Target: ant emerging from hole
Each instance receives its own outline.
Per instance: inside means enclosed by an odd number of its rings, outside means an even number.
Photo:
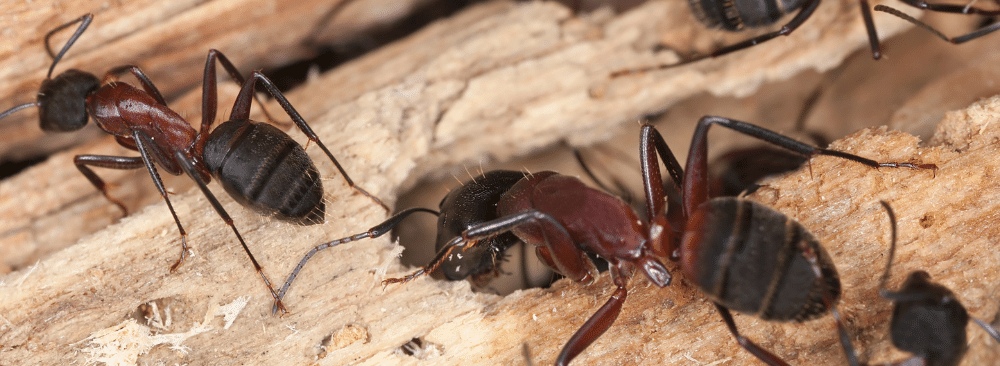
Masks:
[[[102,130],[114,136],[117,144],[140,153],[138,157],[79,155],[74,158],[75,166],[106,198],[127,213],[126,207],[108,193],[106,183],[90,168],[129,169],[146,168],[171,214],[180,233],[182,250],[179,259],[169,268],[172,273],[183,263],[188,253],[187,236],[172,206],[159,175],[157,166],[172,175],[186,174],[193,179],[222,219],[232,230],[279,307],[285,311],[278,296],[226,211],[206,186],[213,176],[237,202],[265,216],[304,225],[320,223],[325,217],[322,183],[317,169],[303,148],[282,131],[268,124],[251,121],[249,117],[255,86],[261,83],[309,139],[320,147],[341,173],[348,185],[388,210],[382,202],[354,184],[332,154],[288,101],[262,73],[254,72],[247,81],[220,51],[209,50],[203,80],[201,131],[197,131],[178,114],[169,108],[161,94],[139,67],[130,65],[116,67],[107,72],[102,80],[87,72],[72,69],[52,78],[54,67],[91,23],[94,14],[87,14],[48,32],[45,38],[46,48],[53,61],[39,91],[37,101],[16,106],[0,114],[0,119],[25,108],[38,106],[40,127],[45,131],[64,132],[77,130],[85,126],[91,116]],[[232,79],[242,86],[228,121],[211,130],[217,107],[216,61],[223,66]],[[81,24],[57,55],[52,52],[48,40],[53,34],[77,23]],[[118,76],[130,72],[140,83],[142,90],[117,80]]]
[[[672,278],[660,258],[680,259],[685,275],[713,300],[729,329],[741,346],[769,365],[785,365],[784,361],[740,335],[728,309],[753,314],[765,320],[806,321],[831,311],[837,320],[844,349],[852,350],[834,305],[840,296],[840,281],[827,253],[804,227],[777,211],[748,200],[730,197],[708,200],[707,137],[709,126],[717,124],[806,156],[825,155],[853,161],[873,168],[896,167],[936,169],[934,164],[882,163],[844,152],[813,147],[752,124],[719,117],[702,117],[692,139],[685,172],[655,128],[646,124],[641,131],[640,160],[648,219],[644,220],[621,199],[586,186],[579,179],[549,171],[531,174],[507,171],[488,172],[473,180],[487,188],[488,194],[470,194],[467,201],[445,197],[441,210],[468,203],[472,224],[450,239],[429,264],[406,277],[385,279],[383,285],[406,282],[439,269],[453,256],[487,252],[499,236],[509,233],[536,247],[536,254],[552,269],[576,282],[587,284],[594,282],[598,273],[587,253],[609,261],[609,270],[616,288],[610,299],[570,338],[555,362],[566,366],[614,323],[627,297],[627,283],[638,270],[656,285],[665,288]],[[278,297],[283,296],[299,270],[317,251],[347,242],[380,236],[410,213],[434,211],[416,208],[403,211],[364,233],[320,245],[307,254],[286,281]],[[670,202],[682,208],[668,213],[658,157],[663,160],[676,190],[681,191],[681,202]]]
[[[710,58],[714,58],[755,46],[780,36],[787,36],[797,29],[813,14],[822,1],[816,0],[688,0],[692,12],[699,21],[709,28],[734,32],[770,26],[786,15],[798,10],[796,14],[778,30],[766,33],[729,46],[725,46],[705,55],[696,55],[675,63],[621,70],[610,73],[612,78],[681,66]],[[958,37],[950,38],[920,21],[893,8],[883,5],[876,5],[873,10],[889,13],[930,31],[939,37],[949,42],[958,44],[993,32],[1000,28],[1000,22],[994,23],[968,34]],[[900,0],[905,4],[919,9],[938,12],[968,14],[978,14],[990,17],[1000,16],[1000,10],[989,10],[973,7],[974,0],[969,5],[930,4],[923,0]],[[866,29],[873,59],[878,60],[882,54],[880,41],[874,23],[868,0],[857,0]]]
[[[941,285],[930,281],[930,274],[921,270],[911,272],[899,291],[890,291],[885,286],[890,274],[897,241],[897,222],[895,213],[886,201],[881,202],[890,220],[892,237],[885,269],[879,284],[879,292],[880,296],[894,303],[892,317],[890,321],[890,337],[895,348],[914,354],[911,358],[893,362],[893,365],[904,365],[917,364],[931,366],[954,366],[960,363],[968,349],[966,326],[970,319],[966,310],[952,291]],[[1000,344],[1000,332],[980,319],[971,319]]]

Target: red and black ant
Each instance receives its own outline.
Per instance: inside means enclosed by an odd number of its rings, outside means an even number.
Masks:
[[[660,258],[680,259],[686,276],[711,298],[741,346],[771,365],[785,365],[781,359],[739,335],[729,309],[754,314],[766,320],[803,321],[833,311],[840,294],[840,283],[830,257],[806,229],[781,213],[751,201],[731,197],[708,200],[707,135],[710,125],[717,124],[807,156],[826,155],[854,161],[872,167],[936,168],[933,164],[881,163],[844,152],[813,147],[752,124],[718,117],[705,117],[700,120],[693,138],[685,173],[658,131],[652,126],[643,126],[640,147],[640,158],[648,220],[643,220],[627,203],[607,193],[586,186],[576,178],[549,171],[531,174],[505,171],[486,173],[473,180],[490,194],[465,196],[472,202],[458,202],[463,195],[453,192],[442,203],[442,211],[454,210],[455,204],[468,209],[454,228],[465,230],[451,238],[428,265],[405,277],[386,279],[383,284],[405,282],[441,268],[453,256],[465,255],[468,249],[482,247],[488,254],[500,234],[511,233],[524,242],[535,246],[537,255],[555,271],[579,283],[593,283],[598,273],[587,254],[594,254],[608,261],[613,282],[618,287],[609,300],[571,337],[555,362],[565,366],[611,326],[626,300],[628,281],[638,269],[657,286],[666,287],[672,278]],[[308,254],[289,278],[279,295],[283,296],[298,270],[317,250],[355,240],[382,235],[406,215],[428,209],[410,209],[363,233],[319,246]],[[676,189],[681,191],[680,210],[667,210],[657,154],[663,161]],[[846,349],[851,348],[841,325],[841,339]],[[800,279],[784,286],[782,280],[791,276]],[[479,264],[479,257],[465,261]]]
[[[274,97],[299,128],[331,159],[350,186],[388,210],[378,199],[354,184],[332,154],[288,101],[262,73],[254,72],[247,81],[226,57],[217,50],[209,50],[204,73],[201,130],[197,131],[177,113],[168,108],[162,95],[139,67],[130,65],[116,67],[107,72],[102,80],[89,73],[71,69],[51,79],[55,66],[91,22],[94,15],[88,14],[52,30],[46,36],[46,47],[53,60],[47,78],[42,84],[36,102],[20,105],[0,114],[0,118],[31,106],[38,106],[41,129],[48,131],[75,131],[86,125],[90,116],[103,131],[115,136],[121,146],[141,153],[136,157],[89,155],[75,156],[74,163],[84,176],[110,201],[127,213],[125,206],[110,195],[104,182],[91,168],[128,169],[146,168],[171,213],[181,236],[182,253],[169,270],[174,271],[182,264],[188,253],[186,234],[170,202],[156,166],[173,175],[185,173],[194,180],[218,213],[234,233],[280,308],[284,310],[279,298],[227,213],[206,185],[214,176],[236,201],[262,215],[303,225],[322,223],[325,213],[322,184],[317,169],[302,147],[282,131],[268,124],[251,121],[249,117],[255,87],[259,82]],[[217,108],[216,60],[242,88],[234,104],[229,120],[212,130]],[[53,54],[48,40],[53,34],[78,22],[81,24],[58,54]],[[129,84],[117,81],[117,77],[126,73],[134,75],[141,85],[141,90]]]
[[[966,326],[970,319],[966,310],[952,291],[941,285],[930,281],[930,274],[921,270],[911,272],[899,291],[889,291],[885,286],[889,276],[894,256],[897,237],[896,216],[889,204],[883,201],[881,203],[889,216],[892,230],[892,236],[887,263],[879,284],[879,292],[881,296],[895,304],[890,322],[890,335],[893,345],[897,348],[913,354],[911,358],[895,362],[894,365],[920,364],[930,366],[954,366],[960,363],[968,349]],[[1000,332],[980,319],[971,318],[975,322],[995,340],[1000,343]]]

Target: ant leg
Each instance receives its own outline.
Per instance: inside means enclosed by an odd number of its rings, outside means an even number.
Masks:
[[[650,219],[650,225],[656,225],[665,226],[666,223],[670,223],[674,236],[666,238],[666,244],[662,238],[658,243],[654,242],[650,246],[655,255],[662,257],[669,256],[677,261],[676,250],[678,246],[676,240],[682,237],[686,215],[676,208],[681,204],[670,198],[668,214],[663,197],[669,197],[664,193],[662,179],[656,154],[660,156],[672,179],[675,191],[680,191],[683,184],[683,169],[657,129],[651,125],[646,124],[642,127],[640,145],[640,162],[647,207],[647,215]]]
[[[707,183],[707,133],[711,125],[716,124],[723,126],[741,133],[806,156],[823,155],[836,157],[856,162],[874,168],[888,167],[892,168],[931,169],[936,171],[937,166],[933,164],[887,162],[879,162],[845,152],[820,148],[803,143],[756,125],[723,117],[705,116],[700,119],[693,136],[688,156],[683,188],[684,211],[686,216],[690,216],[699,205],[708,199]]]
[[[320,140],[301,116],[290,103],[268,78],[258,71],[254,71],[251,75],[250,79],[245,82],[235,102],[230,118],[230,120],[239,119],[248,119],[251,102],[250,98],[253,94],[255,85],[258,81],[262,83],[270,94],[274,97],[299,128],[307,137],[311,141],[316,143],[324,152],[335,165],[348,185],[352,188],[366,196],[379,205],[388,213],[390,210],[382,201],[354,183],[329,149]]]
[[[371,228],[365,232],[353,235],[318,245],[312,249],[301,259],[299,263],[288,277],[278,293],[278,300],[281,300],[285,295],[298,274],[307,262],[318,252],[322,250],[342,244],[368,238],[375,239],[389,232],[399,223],[411,214],[418,212],[424,212],[433,214],[439,216],[437,211],[424,208],[411,208],[398,213],[387,220]],[[277,310],[277,303],[272,309],[272,316]]]
[[[74,163],[80,172],[111,202],[118,206],[123,212],[123,216],[128,216],[128,211],[125,205],[108,193],[106,183],[91,169],[88,166],[121,170],[125,170],[138,169],[143,167],[143,162],[141,157],[127,157],[96,155],[79,155],[74,157]]]
[[[666,69],[684,65],[710,58],[714,58],[757,45],[777,37],[789,35],[805,22],[815,11],[821,0],[808,0],[802,4],[801,9],[791,20],[776,31],[768,33],[728,46],[718,49],[707,55],[696,56],[671,64],[664,64],[648,67],[620,70],[610,73],[610,78],[615,78],[633,74]],[[871,49],[873,59],[877,60],[881,58],[880,44],[869,7],[868,0],[859,0],[859,5],[866,28]]]
[[[617,281],[622,276],[615,276],[617,282],[622,282],[617,288],[608,301],[581,326],[568,341],[564,346],[555,362],[556,365],[561,366],[567,365],[584,350],[605,332],[607,331],[617,318],[627,297],[627,290],[625,286],[625,280]]]
[[[874,25],[873,16],[870,10],[868,0],[859,0],[859,5],[868,35],[871,52],[874,60],[879,60],[881,56],[880,42]]]
[[[231,218],[214,195],[208,188],[205,182],[195,169],[192,162],[185,156],[183,152],[178,151],[174,156],[187,175],[193,179],[218,214],[231,229],[234,233],[253,265],[255,270],[260,276],[275,301],[275,306],[283,312],[281,313],[288,313],[279,298],[277,293],[266,276],[242,237],[235,227]],[[140,151],[145,151],[144,142],[139,143]],[[141,132],[136,131],[134,133],[138,142]]]
[[[152,96],[159,103],[164,106],[167,105],[163,96],[151,81],[138,66],[130,65],[121,65],[113,68],[106,73],[103,83],[106,83],[114,78],[127,72],[131,72],[140,83],[145,91]]]
[[[545,238],[542,247],[549,251],[554,269],[561,274],[577,282],[586,283],[592,282],[594,278],[591,272],[597,272],[593,265],[575,245],[565,228],[549,215],[535,210],[531,210],[490,221],[474,226],[470,228],[444,245],[438,252],[429,264],[415,272],[401,278],[391,278],[383,281],[383,285],[395,283],[405,283],[422,275],[434,272],[454,249],[463,249],[470,244],[474,246],[477,241],[509,231],[519,226],[531,223],[540,224],[539,230]]]
[[[216,49],[211,49],[208,53],[203,76],[202,111],[203,116],[200,130],[196,140],[196,151],[203,151],[208,138],[210,135],[210,129],[215,120],[217,109],[217,83],[216,70],[215,66],[216,62],[222,66],[233,80],[240,86],[245,85],[245,80],[231,61],[226,56]],[[254,98],[256,99],[266,117],[271,121],[275,121],[257,95],[253,93]]]
[[[81,155],[74,157],[74,163],[81,172],[107,199],[121,208],[127,217],[128,212],[125,206],[119,201],[109,195],[106,185],[102,179],[87,166],[124,170],[129,169],[138,169],[145,166],[164,200],[178,228],[181,238],[182,251],[180,257],[170,268],[171,272],[175,271],[185,259],[189,248],[186,242],[187,235],[180,222],[169,200],[161,179],[152,162],[147,160],[145,151],[141,149],[142,145],[139,145],[143,157],[125,157],[94,155]]]
[[[654,66],[620,70],[610,73],[610,78],[615,78],[633,74],[666,69],[689,64],[710,58],[714,58],[745,49],[765,42],[777,37],[789,35],[805,22],[815,11],[821,0],[806,0],[799,11],[789,22],[785,24],[777,31],[766,33],[738,43],[720,48],[707,55],[699,55],[685,59],[679,62],[670,64],[661,64]],[[879,59],[881,55],[878,39],[866,0],[859,0],[863,17],[865,20],[874,59]]]
[[[768,351],[760,347],[756,344],[743,336],[739,333],[733,318],[728,309],[716,303],[714,304],[725,322],[730,332],[736,339],[740,346],[768,365],[777,366],[788,366],[788,363],[787,363]]]
[[[168,197],[166,190],[151,158],[147,146],[150,142],[149,137],[139,130],[133,130],[132,141],[138,151],[141,155],[141,160],[147,169],[151,177],[167,206],[172,216],[179,231],[182,241],[182,251],[179,258],[170,268],[170,272],[174,272],[185,261],[189,248],[186,242],[187,235]]]
[[[53,61],[48,71],[47,78],[50,78],[56,65],[75,42],[89,26],[93,18],[93,14],[86,14],[77,19],[62,25],[50,31],[45,37],[46,50]],[[49,42],[52,35],[78,22],[81,22],[81,24],[56,56],[53,52]]]
[[[882,5],[877,5],[874,9],[877,11],[885,12],[900,18],[928,31],[942,40],[955,44],[959,44],[984,36],[1000,29],[1000,21],[964,35],[952,38],[945,35],[939,31],[923,22],[908,15],[896,9]]]
[[[913,7],[924,10],[947,13],[968,14],[975,14],[987,16],[995,16],[1000,15],[1000,10],[989,10],[971,6],[971,3],[967,5],[943,4],[939,4],[929,3],[924,0],[899,0],[902,2]]]

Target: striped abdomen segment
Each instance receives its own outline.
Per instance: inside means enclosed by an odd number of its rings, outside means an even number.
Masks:
[[[306,225],[323,222],[324,216],[323,189],[318,171],[303,148],[282,131],[270,125],[244,120],[234,120],[222,124],[212,131],[204,150],[205,162],[212,174],[232,197],[241,204],[254,210],[262,215]]]
[[[783,16],[798,9],[802,6],[802,0],[688,0],[690,6],[697,19],[710,28],[720,28],[730,31],[738,31],[744,28],[758,28],[775,23]]]
[[[814,318],[827,312],[828,304],[833,305],[840,297],[840,282],[835,268],[825,250],[803,226],[777,211],[751,201],[728,197],[713,199],[702,205],[689,221],[682,245],[682,263],[686,276],[694,282],[714,301],[729,309],[754,315],[766,320],[789,321],[802,321]],[[823,279],[818,279],[802,248],[814,253]]]

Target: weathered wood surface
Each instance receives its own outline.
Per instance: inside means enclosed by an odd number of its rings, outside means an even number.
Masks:
[[[380,278],[405,272],[395,259],[399,249],[382,240],[346,245],[318,256],[287,298],[292,314],[282,318],[269,316],[270,301],[229,232],[198,193],[177,188],[173,199],[196,254],[174,274],[166,270],[180,252],[176,230],[162,204],[150,206],[28,267],[0,278],[0,364],[85,362],[88,336],[121,323],[145,304],[156,299],[161,310],[169,305],[173,324],[160,333],[187,333],[215,306],[249,294],[251,301],[228,330],[219,318],[206,323],[213,328],[183,341],[187,354],[159,345],[141,359],[143,363],[246,364],[373,364],[422,362],[395,350],[416,336],[431,344],[430,363],[522,364],[521,344],[527,342],[538,363],[550,363],[568,336],[611,293],[607,278],[588,288],[561,281],[549,290],[530,290],[505,298],[468,292],[466,284],[425,280],[381,289]],[[652,2],[619,17],[601,13],[579,19],[554,4],[487,4],[431,26],[416,35],[323,76],[287,95],[363,187],[391,202],[395,193],[429,172],[487,156],[504,159],[567,137],[578,143],[598,140],[615,132],[620,122],[702,91],[745,94],[762,81],[786,77],[805,67],[829,68],[864,41],[855,3],[826,2],[811,24],[830,27],[788,38],[811,47],[777,50],[764,48],[683,69],[608,82],[606,72],[654,60],[650,46],[673,31],[696,30],[681,2]],[[995,313],[997,261],[989,245],[997,236],[988,219],[995,208],[992,189],[993,116],[949,122],[958,137],[936,139],[943,147],[916,148],[914,139],[894,133],[863,133],[838,143],[835,147],[882,160],[916,158],[942,166],[937,176],[905,170],[876,171],[827,158],[813,159],[814,177],[804,170],[768,184],[758,198],[800,220],[826,244],[845,279],[843,309],[864,359],[885,360],[886,343],[881,340],[889,306],[876,297],[873,280],[883,263],[887,223],[876,201],[888,199],[900,213],[904,238],[893,285],[910,269],[922,268],[956,290],[973,315],[990,320]],[[748,361],[704,299],[681,281],[661,291],[638,279],[617,325],[582,355],[579,364],[608,364]],[[317,243],[365,229],[385,216],[364,198],[350,193],[316,149],[309,149],[325,175],[329,210],[326,224],[302,227],[264,220],[234,208],[234,219],[273,281],[281,281],[304,251]],[[30,217],[31,230],[59,229],[82,217],[114,217],[113,207],[101,202],[69,163],[70,155],[57,155],[43,166],[0,185],[0,202],[9,207],[3,217]],[[741,316],[738,322],[757,340],[795,364],[843,363],[829,318],[803,325],[772,325]],[[997,348],[971,327],[972,365],[996,359]],[[46,226],[39,217],[71,209],[84,195],[99,212],[66,216]],[[54,199],[44,215],[21,212]],[[149,182],[141,173],[119,183]],[[197,105],[196,96],[178,105]]]

